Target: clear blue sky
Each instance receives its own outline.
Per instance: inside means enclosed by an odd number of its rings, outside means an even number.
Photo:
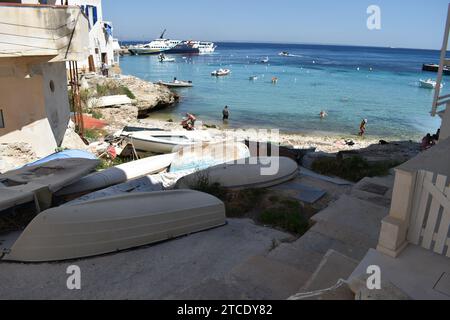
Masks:
[[[157,38],[164,27],[168,29],[166,36],[175,39],[190,39],[220,41],[236,41],[338,44],[351,45],[386,46],[409,48],[425,48],[438,49],[441,45],[448,4],[448,0],[271,0],[131,0],[125,1],[103,0],[104,19],[113,21],[115,29],[115,36],[122,40],[149,40]],[[367,17],[366,8],[373,3],[381,8],[382,30],[369,31],[366,26]]]

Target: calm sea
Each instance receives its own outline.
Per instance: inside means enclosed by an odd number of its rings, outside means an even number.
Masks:
[[[187,112],[193,113],[206,123],[221,124],[221,111],[226,104],[230,107],[231,114],[230,127],[260,127],[275,128],[290,132],[329,132],[343,134],[356,134],[362,119],[368,118],[368,135],[387,137],[416,138],[428,132],[435,132],[440,124],[440,119],[431,117],[430,112],[434,90],[419,88],[418,80],[436,77],[435,73],[421,72],[422,63],[439,62],[439,51],[384,48],[312,45],[234,43],[219,43],[216,52],[211,55],[192,56],[174,55],[176,63],[159,63],[157,56],[129,56],[121,58],[121,66],[124,74],[130,74],[151,81],[179,79],[193,81],[194,88],[178,90],[182,100],[175,106],[155,113],[151,117],[179,119]],[[232,70],[231,76],[219,78],[212,77],[209,73],[219,68],[228,68]],[[328,119],[320,120],[319,114],[322,109],[329,113]],[[282,51],[288,51],[292,56],[282,57],[277,54]],[[280,79],[276,85],[271,83],[272,76]],[[270,60],[268,64],[260,63],[266,56]],[[259,76],[257,81],[250,81],[249,76]]]

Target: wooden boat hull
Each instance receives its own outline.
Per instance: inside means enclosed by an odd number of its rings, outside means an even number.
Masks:
[[[176,187],[180,189],[190,188],[196,185],[199,179],[207,178],[210,184],[216,183],[225,188],[240,190],[241,189],[265,188],[284,183],[298,176],[298,166],[296,162],[288,158],[282,157],[263,157],[259,158],[250,158],[246,159],[245,164],[233,162],[217,166],[198,172],[194,173],[179,180]],[[269,166],[265,165],[270,162],[274,164],[278,161],[279,170],[275,173],[266,175],[263,170]]]
[[[218,199],[210,195],[190,190],[176,190],[170,191],[132,194],[106,198],[69,206],[65,206],[48,210],[38,215],[30,224],[11,248],[9,253],[4,256],[3,260],[26,262],[40,262],[57,261],[82,258],[115,252],[159,242],[185,235],[221,226],[226,223],[224,204]]]

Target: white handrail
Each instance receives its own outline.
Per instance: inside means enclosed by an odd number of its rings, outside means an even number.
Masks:
[[[431,115],[435,117],[438,112],[437,108],[445,102],[440,102],[441,84],[442,84],[444,67],[446,62],[446,53],[448,48],[448,44],[450,33],[450,3],[448,9],[447,18],[444,36],[443,45],[441,50],[439,70],[438,71],[437,82]]]

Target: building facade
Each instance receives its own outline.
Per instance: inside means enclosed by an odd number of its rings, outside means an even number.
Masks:
[[[2,33],[0,35],[0,143],[26,143],[30,145],[37,156],[41,157],[53,153],[62,142],[70,119],[66,65],[67,61],[82,61],[86,59],[89,46],[88,27],[88,21],[84,15],[80,13],[79,7],[28,5],[0,3],[0,21]]]

